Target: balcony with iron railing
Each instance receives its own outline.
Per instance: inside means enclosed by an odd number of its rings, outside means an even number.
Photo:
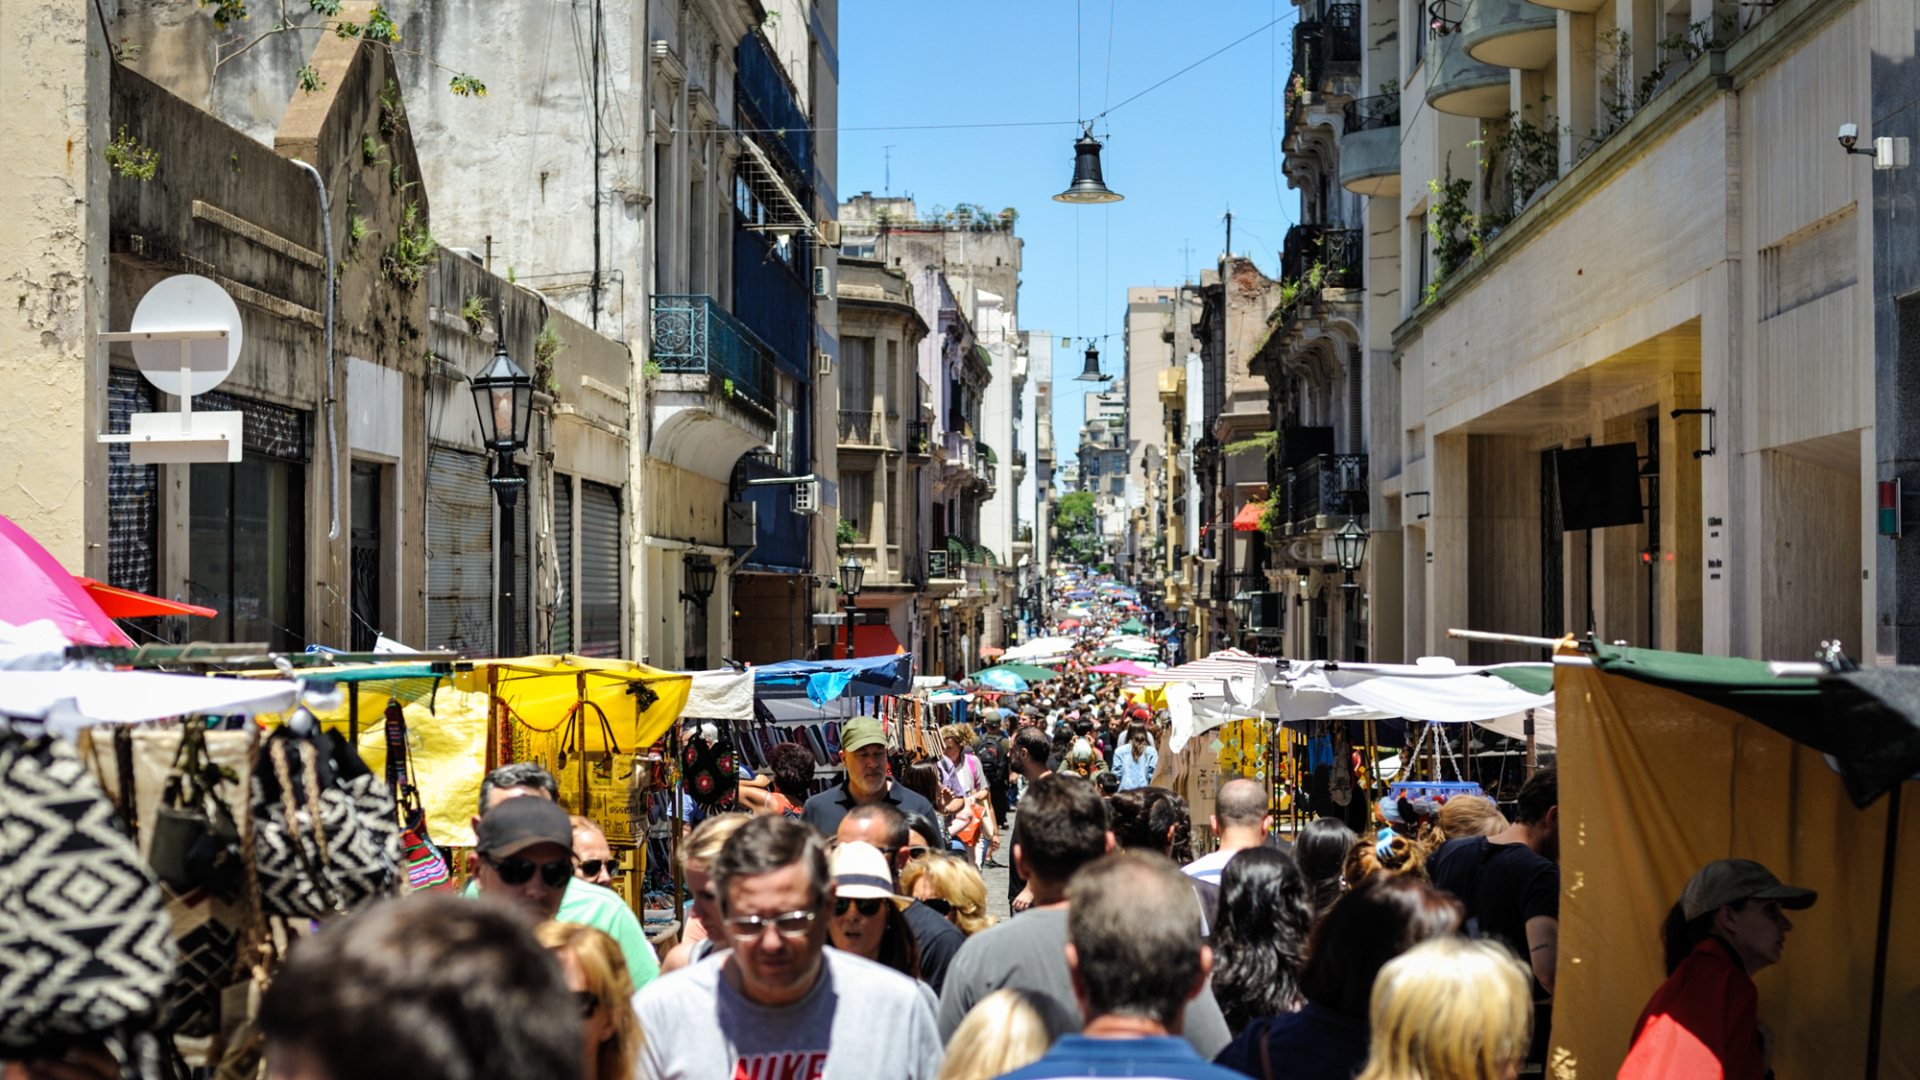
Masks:
[[[1337,528],[1347,517],[1364,517],[1368,510],[1368,456],[1363,454],[1324,454],[1303,461],[1285,473],[1279,519],[1288,535]]]
[[[875,410],[840,409],[838,415],[838,441],[841,446],[876,448],[883,448],[887,445],[885,413]]]
[[[1316,223],[1292,226],[1286,234],[1281,259],[1281,280],[1298,286],[1295,303],[1302,304],[1317,298],[1322,289],[1356,289],[1363,285],[1364,235],[1361,230],[1330,228]]]
[[[1329,73],[1358,75],[1363,51],[1362,28],[1363,24],[1362,7],[1357,3],[1336,3],[1328,5],[1322,18],[1322,43],[1324,59]]]
[[[1400,192],[1400,95],[1394,94],[1350,100],[1343,108],[1343,135],[1340,141],[1339,180],[1343,187],[1358,194],[1380,197],[1397,197]]]
[[[649,360],[664,375],[706,377],[705,392],[773,419],[777,399],[777,371],[772,349],[709,295],[657,295],[653,298]]]
[[[923,420],[908,423],[906,451],[911,454],[925,456],[931,452],[931,425]]]

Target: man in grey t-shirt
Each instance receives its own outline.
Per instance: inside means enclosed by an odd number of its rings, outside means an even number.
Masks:
[[[1114,845],[1103,803],[1091,783],[1063,772],[1035,780],[1016,813],[1012,855],[1017,871],[1025,876],[1035,904],[1031,910],[969,938],[950,963],[940,1001],[939,1026],[941,1039],[950,1038],[970,1009],[993,991],[1004,988],[1031,990],[1055,999],[1073,1016],[1080,1012],[1065,954],[1068,937],[1067,885],[1076,871],[1107,853]],[[1229,1044],[1232,1035],[1208,987],[1186,1006],[1182,1034],[1208,1061]]]
[[[715,934],[727,934],[733,949],[657,980],[635,995],[634,1005],[644,1037],[638,1074],[650,1080],[934,1080],[942,1058],[941,1042],[933,1012],[915,981],[880,965],[825,947],[833,896],[824,849],[813,829],[785,817],[755,817],[726,842],[710,871],[723,919]]]

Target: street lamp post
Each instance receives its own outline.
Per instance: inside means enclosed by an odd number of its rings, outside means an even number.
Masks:
[[[507,657],[515,654],[515,537],[513,513],[525,481],[514,462],[514,455],[527,444],[533,385],[532,377],[508,356],[502,332],[496,341],[496,352],[490,364],[469,382],[478,413],[483,443],[496,455],[496,470],[490,481],[500,512],[498,624],[496,628],[496,656]]]
[[[1244,637],[1251,612],[1253,600],[1251,595],[1245,588],[1241,588],[1231,599],[1230,606],[1236,618],[1237,631]]]
[[[1337,560],[1344,575],[1342,586],[1346,600],[1344,636],[1347,640],[1346,656],[1351,659],[1355,642],[1354,624],[1359,585],[1353,577],[1364,559],[1369,540],[1369,533],[1357,524],[1357,518],[1350,516],[1348,521],[1333,538]]]
[[[838,567],[841,590],[845,598],[846,640],[846,658],[850,660],[854,658],[853,622],[855,600],[862,587],[864,576],[864,567],[850,552]]]
[[[699,554],[686,559],[684,565],[685,587],[680,595],[683,602],[691,601],[702,617],[696,623],[702,634],[707,633],[706,608],[717,582],[717,567],[705,554]],[[708,658],[705,645],[703,641],[699,653],[703,667]]]

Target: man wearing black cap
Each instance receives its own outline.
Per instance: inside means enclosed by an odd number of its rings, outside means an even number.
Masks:
[[[475,850],[468,866],[482,896],[506,899],[540,921],[554,919],[573,877],[572,824],[566,810],[543,798],[516,798],[504,801],[480,819]]]

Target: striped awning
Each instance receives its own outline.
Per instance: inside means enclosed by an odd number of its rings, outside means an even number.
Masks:
[[[1229,648],[1181,665],[1130,680],[1129,685],[1149,686],[1177,682],[1219,682],[1228,679],[1254,679],[1258,673],[1262,659],[1240,649]]]

